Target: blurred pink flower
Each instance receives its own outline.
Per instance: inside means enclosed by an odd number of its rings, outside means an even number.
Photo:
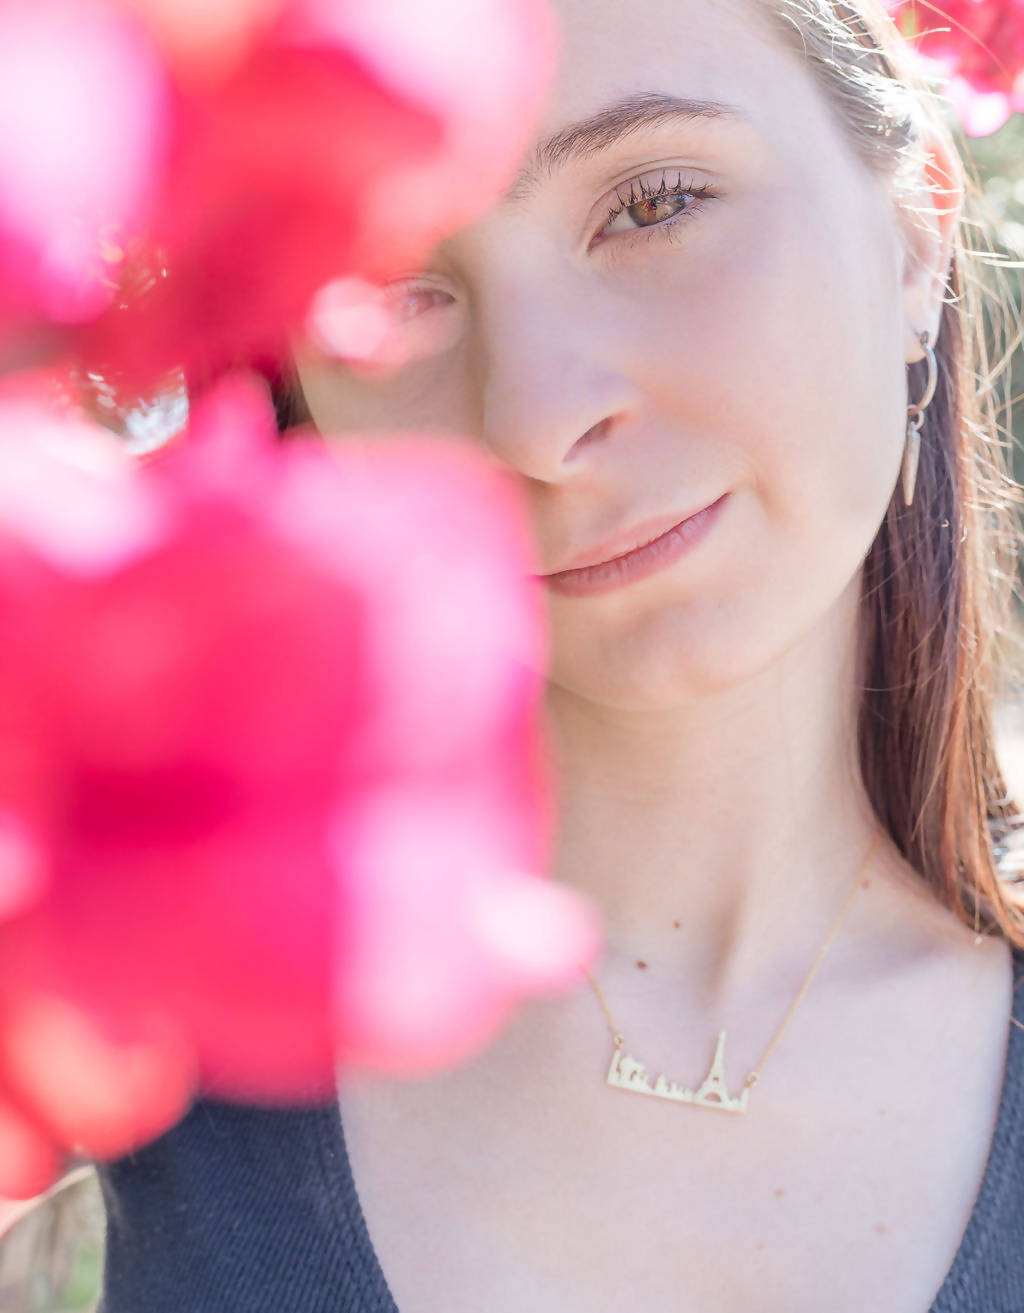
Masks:
[[[169,60],[185,79],[219,77],[242,59],[289,0],[203,0],[117,0],[125,7],[136,12],[148,26]]]
[[[122,241],[143,223],[153,186],[160,169],[167,131],[168,89],[162,62],[140,25],[119,8],[94,0],[0,0],[0,346],[41,320],[64,325],[94,318],[114,298]]]
[[[595,911],[570,889],[545,878],[553,802],[540,718],[545,632],[532,543],[514,483],[470,443],[426,435],[277,443],[267,393],[248,377],[228,378],[196,406],[188,433],[140,465],[113,451],[111,435],[79,425],[73,446],[61,442],[59,417],[10,390],[0,401],[0,437],[13,488],[0,493],[0,1195],[21,1198],[46,1188],[67,1152],[115,1157],[172,1125],[196,1092],[273,1104],[332,1096],[339,1063],[415,1073],[465,1057],[494,1035],[523,994],[573,986],[600,946]]]
[[[542,0],[448,0],[423,7],[417,0],[287,0],[276,7],[252,5],[261,19],[227,65],[183,64],[176,50],[174,134],[170,162],[154,200],[147,239],[154,266],[82,334],[82,352],[89,367],[135,391],[179,364],[193,374],[280,353],[285,332],[300,325],[318,289],[335,279],[354,276],[380,280],[421,259],[442,237],[488,208],[510,177],[530,135],[554,66],[556,29]],[[156,0],[133,0],[150,11]]]
[[[345,49],[293,47],[261,43],[225,80],[194,85],[179,98],[172,161],[155,204],[148,244],[154,266],[141,274],[123,299],[81,332],[81,350],[86,367],[135,392],[179,364],[190,373],[219,372],[233,361],[279,351],[284,326],[298,322],[318,285],[350,262],[368,179],[384,175],[402,158],[435,148],[441,132],[435,119],[388,90]]]
[[[1024,0],[935,0],[926,4],[919,0],[886,4],[894,22],[915,51],[946,79],[944,91],[969,136],[986,136],[1000,129],[1014,112],[1024,112]]]

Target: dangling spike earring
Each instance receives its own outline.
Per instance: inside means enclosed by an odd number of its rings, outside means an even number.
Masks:
[[[924,331],[919,337],[927,356],[928,366],[928,379],[924,394],[920,402],[908,407],[908,417],[905,446],[902,467],[902,484],[905,503],[908,506],[912,504],[917,474],[924,412],[934,397],[938,375],[936,357],[930,345],[930,333]]]

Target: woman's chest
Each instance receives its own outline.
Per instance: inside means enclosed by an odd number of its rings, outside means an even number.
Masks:
[[[1007,961],[957,982],[944,1000],[909,991],[874,1018],[866,1010],[830,1020],[824,1010],[808,1009],[793,1044],[764,1075],[743,1116],[640,1096],[603,1085],[608,1049],[595,1063],[584,1058],[587,1042],[529,1080],[502,1066],[499,1052],[471,1072],[425,1083],[348,1086],[339,1098],[352,1170],[370,1237],[400,1313],[608,1313],[639,1302],[664,1309],[804,1313],[926,1313],[955,1257],[985,1170],[1000,1095],[1008,1022]],[[730,1086],[747,1070],[741,1052],[731,1069]]]

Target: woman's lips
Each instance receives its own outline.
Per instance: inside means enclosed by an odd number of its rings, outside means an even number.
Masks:
[[[718,517],[729,494],[724,494],[716,502],[672,526],[652,541],[625,554],[595,565],[567,570],[539,577],[554,591],[569,596],[591,595],[610,591],[647,577],[666,567],[694,548],[706,535]]]

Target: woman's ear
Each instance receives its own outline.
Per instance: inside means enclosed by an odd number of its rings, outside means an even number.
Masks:
[[[908,365],[924,358],[920,340],[921,333],[929,331],[933,346],[938,336],[944,298],[948,285],[954,237],[962,211],[964,196],[964,174],[961,159],[952,144],[939,133],[929,133],[924,140],[923,174],[917,188],[903,194],[898,201],[898,212],[903,235],[904,254],[902,284],[902,300],[905,331],[905,355]]]

